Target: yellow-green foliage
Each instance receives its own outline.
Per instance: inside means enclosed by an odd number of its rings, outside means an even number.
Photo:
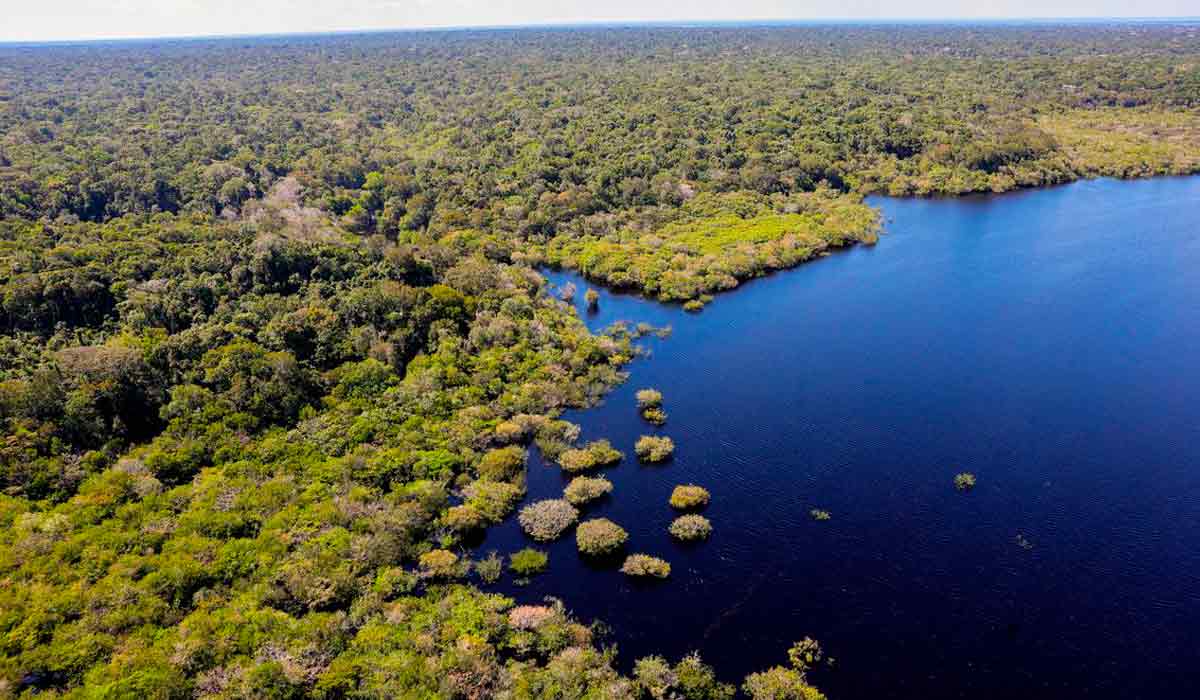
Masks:
[[[462,505],[449,508],[443,516],[443,523],[452,530],[462,533],[478,530],[485,526],[487,521],[482,514],[470,505]]]
[[[480,478],[491,481],[500,481],[509,482],[515,480],[524,473],[526,456],[524,449],[518,446],[510,446],[492,450],[483,455],[479,463],[477,469]]]
[[[628,231],[601,238],[561,237],[552,240],[546,253],[550,262],[579,270],[584,275],[616,287],[634,288],[665,301],[693,301],[701,304],[703,294],[735,288],[740,281],[770,271],[794,266],[831,248],[874,238],[878,225],[878,214],[855,197],[823,191],[784,199],[746,193],[722,194],[702,193],[682,206],[676,219],[649,232]]]
[[[620,570],[624,574],[635,577],[650,577],[664,579],[670,575],[671,569],[670,564],[662,559],[648,555],[639,553],[629,555],[625,560]]]
[[[559,455],[558,460],[560,465],[564,471],[571,473],[586,471],[615,464],[621,460],[623,456],[619,451],[612,447],[608,440],[596,440],[582,448],[566,450]]]
[[[548,555],[541,551],[531,548],[526,548],[510,555],[510,568],[516,576],[527,577],[543,572],[548,567]]]
[[[1153,175],[1200,173],[1200,110],[1182,111],[1167,111],[1159,109],[1133,109],[1105,108],[1101,109],[1056,111],[1043,114],[1038,119],[1039,126],[1054,136],[1067,154],[1073,167],[1085,176],[1142,177]]]
[[[681,510],[687,510],[704,507],[710,502],[711,496],[707,489],[690,483],[689,485],[679,485],[674,488],[669,500],[671,507]]]
[[[623,548],[628,540],[628,535],[625,530],[610,520],[603,518],[599,518],[581,522],[576,529],[577,548],[583,554],[598,556],[612,554]]]
[[[431,577],[446,578],[455,576],[459,573],[458,556],[451,551],[440,549],[435,549],[419,556],[419,564],[423,573]]]
[[[956,474],[954,481],[956,488],[961,491],[967,491],[973,489],[976,484],[976,477],[974,474],[967,472]]]
[[[469,506],[490,522],[499,522],[512,513],[525,493],[524,488],[512,484],[501,482],[477,481],[470,484],[463,489],[463,494],[466,501],[465,505]]]
[[[827,521],[831,519],[831,513],[825,509],[810,509],[810,515],[814,520],[821,521]]]
[[[672,440],[665,436],[641,436],[635,444],[635,452],[640,460],[652,463],[664,461],[673,454],[675,446]]]
[[[579,476],[571,480],[564,490],[564,498],[573,505],[580,506],[602,497],[612,492],[613,486],[609,480],[601,477],[596,478],[583,476]]]

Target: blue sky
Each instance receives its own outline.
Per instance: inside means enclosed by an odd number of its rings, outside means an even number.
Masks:
[[[457,26],[640,21],[871,18],[964,18],[1041,17],[1194,16],[1200,13],[1200,0],[978,0],[968,3],[945,0],[845,0],[835,3],[824,0],[509,0],[0,0],[4,17],[0,25],[0,41],[33,41],[63,39],[243,34]]]

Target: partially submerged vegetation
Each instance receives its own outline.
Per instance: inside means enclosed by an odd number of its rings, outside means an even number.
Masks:
[[[689,510],[701,508],[708,505],[711,499],[711,495],[708,490],[698,485],[690,484],[686,485],[679,485],[674,488],[669,500],[670,507],[680,510]]]
[[[578,510],[565,500],[555,499],[537,501],[523,508],[519,515],[519,521],[524,531],[531,537],[536,540],[545,542],[555,540],[574,524],[578,518],[579,514]]]
[[[966,472],[955,475],[954,482],[956,488],[961,491],[968,491],[972,489],[976,486],[976,477],[973,473]]]
[[[588,471],[616,464],[623,458],[622,453],[611,446],[608,440],[601,440],[592,442],[581,448],[567,449],[560,454],[558,460],[564,472],[573,473]]]
[[[617,524],[605,518],[599,518],[581,522],[576,530],[577,547],[580,553],[595,556],[604,556],[613,554],[623,549],[628,540],[628,533]]]
[[[814,508],[810,510],[810,516],[817,521],[829,521],[832,517],[830,512],[826,510]]]
[[[663,462],[671,457],[675,448],[674,442],[667,436],[653,436],[647,435],[639,438],[635,444],[635,453],[641,461],[649,463]]]
[[[663,399],[662,393],[655,389],[641,389],[636,394],[636,398],[640,413],[643,418],[649,422],[660,426],[665,424],[667,416],[662,407]]]
[[[706,539],[712,534],[712,526],[708,518],[697,514],[686,514],[675,519],[669,527],[669,532],[675,539],[686,542],[698,541]]]
[[[613,489],[612,483],[607,479],[600,477],[592,477],[580,476],[572,479],[564,489],[564,498],[574,506],[581,506],[610,494]]]
[[[646,577],[664,579],[670,575],[671,569],[670,564],[661,558],[639,553],[628,555],[620,569],[622,573],[632,577]]]
[[[517,577],[526,578],[544,572],[548,566],[548,555],[538,549],[526,548],[510,554],[509,563],[509,568]]]

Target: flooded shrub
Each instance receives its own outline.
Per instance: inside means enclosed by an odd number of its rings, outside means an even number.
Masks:
[[[564,301],[570,302],[575,296],[577,289],[576,284],[568,282],[559,289],[559,297]]]
[[[564,494],[565,499],[573,505],[580,506],[604,496],[612,492],[613,486],[609,480],[601,477],[592,477],[580,476],[572,479],[565,489]]]
[[[641,411],[642,417],[647,421],[655,425],[660,426],[665,424],[667,417],[667,413],[660,408],[646,408]]]
[[[487,452],[480,461],[477,469],[480,479],[499,482],[511,482],[524,473],[526,460],[526,454],[524,449],[518,446],[510,446]]]
[[[568,449],[559,454],[558,461],[563,470],[572,473],[586,471],[615,464],[623,458],[622,453],[615,449],[608,440],[597,440],[581,448]]]
[[[815,509],[810,510],[810,515],[814,520],[821,521],[826,521],[831,519],[831,513],[827,510]]]
[[[651,463],[664,461],[672,455],[675,447],[673,442],[669,437],[661,436],[651,436],[647,435],[639,438],[635,445],[635,452],[640,460]]]
[[[443,525],[459,533],[465,533],[479,530],[486,524],[486,520],[482,514],[471,505],[462,505],[449,508],[443,517]]]
[[[669,533],[678,540],[687,542],[703,540],[709,537],[712,531],[712,525],[706,517],[694,513],[676,518],[669,527]]]
[[[587,304],[587,308],[592,311],[598,310],[599,300],[599,294],[593,289],[588,288],[585,293],[585,300]]]
[[[518,519],[524,531],[535,540],[544,541],[550,541],[556,539],[576,522],[579,513],[567,500],[557,499],[550,499],[537,502],[523,508],[520,513]]]
[[[654,656],[646,657],[636,661],[633,673],[635,681],[642,692],[640,696],[658,700],[733,700],[735,693],[733,686],[719,682],[712,668],[703,662],[697,653],[692,653],[673,667],[662,657]]]
[[[651,577],[664,579],[669,576],[671,568],[669,563],[659,558],[640,553],[627,556],[620,570],[624,574],[636,577]]]
[[[675,486],[669,501],[671,507],[681,510],[689,510],[699,508],[707,505],[711,498],[710,494],[705,488],[692,484]]]
[[[448,550],[440,549],[434,549],[419,556],[419,566],[423,575],[432,578],[455,578],[459,573],[458,556]]]
[[[526,578],[545,571],[548,565],[548,555],[538,549],[526,548],[510,555],[509,567],[516,576]]]
[[[577,547],[581,553],[596,556],[600,556],[615,553],[625,546],[628,540],[628,535],[625,530],[610,520],[603,518],[597,518],[580,523],[576,530]]]
[[[501,576],[503,565],[502,561],[496,552],[492,551],[483,559],[475,563],[473,568],[483,583],[489,584],[495,583]]]
[[[693,299],[683,303],[683,310],[690,312],[700,312],[704,307],[705,303],[697,299]]]
[[[954,481],[956,488],[961,491],[968,491],[974,488],[976,484],[976,478],[974,474],[964,472],[955,476]]]
[[[488,521],[494,523],[501,521],[511,513],[524,495],[524,489],[519,486],[503,482],[476,481],[463,488],[463,493],[467,505],[479,512]]]
[[[661,392],[652,388],[648,388],[636,391],[636,398],[639,409],[656,408],[661,407],[663,402],[663,396]]]

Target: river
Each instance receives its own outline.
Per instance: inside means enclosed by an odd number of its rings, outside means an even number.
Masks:
[[[1043,190],[939,200],[875,199],[887,222],[879,245],[853,249],[742,285],[699,313],[601,289],[598,313],[583,310],[584,281],[568,273],[547,273],[553,283],[576,282],[580,315],[594,329],[622,320],[672,326],[670,338],[640,340],[651,353],[630,365],[630,379],[596,408],[568,413],[587,439],[609,438],[628,458],[604,473],[616,486],[611,498],[586,509],[585,517],[609,517],[630,531],[630,550],[663,556],[674,566],[668,582],[646,586],[580,560],[571,535],[549,546],[550,570],[524,587],[499,586],[524,602],[558,594],[578,617],[608,622],[623,664],[658,652],[673,660],[695,649],[728,680],[784,662],[790,642],[811,635],[837,660],[813,678],[832,698],[1080,698],[1181,697],[1200,683],[1200,177],[1136,181],[1096,180]],[[691,481],[711,490],[714,537],[699,545],[678,545],[667,536],[671,487]],[[639,466],[631,449],[638,435],[655,432],[672,436],[678,449],[667,465]],[[633,393],[644,386],[662,390],[669,422],[656,431],[637,416]],[[559,496],[566,479],[533,455],[529,501]],[[490,531],[483,548],[508,553],[530,544],[512,520]],[[977,474],[976,489],[959,493],[952,480],[961,471]],[[808,514],[815,507],[833,516],[819,523]]]

